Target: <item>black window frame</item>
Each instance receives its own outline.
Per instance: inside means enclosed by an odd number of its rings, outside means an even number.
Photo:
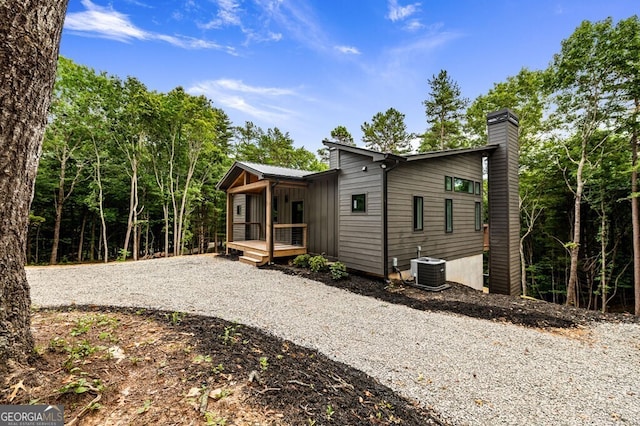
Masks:
[[[483,228],[482,213],[482,203],[480,202],[475,202],[474,218],[475,224],[475,230],[480,232]]]
[[[452,233],[454,229],[453,224],[453,199],[445,199],[445,232],[448,233]]]
[[[236,207],[236,215],[240,216],[241,214],[242,216],[242,205],[240,204],[239,203]]]
[[[352,194],[351,199],[351,212],[354,213],[366,213],[367,209],[366,208],[366,193],[360,193],[358,194]],[[361,208],[360,206],[361,203]]]
[[[475,195],[481,195],[481,182],[475,182]]]
[[[413,231],[424,231],[424,197],[420,196],[413,196]]]
[[[453,191],[453,177],[451,176],[445,176],[445,191]]]
[[[464,178],[454,177],[453,188],[454,192],[461,193],[474,194],[475,186],[474,181]]]

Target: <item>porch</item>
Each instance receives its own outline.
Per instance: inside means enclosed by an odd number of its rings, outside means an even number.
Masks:
[[[241,262],[256,266],[265,265],[270,259],[270,248],[266,240],[246,240],[242,241],[227,241],[227,249],[237,250],[243,252],[239,259]],[[302,232],[302,239],[301,244],[293,244],[286,242],[278,241],[274,241],[271,259],[294,256],[307,253],[306,224],[295,224],[296,228],[301,228]],[[290,228],[294,225],[288,224],[274,224],[275,229]]]

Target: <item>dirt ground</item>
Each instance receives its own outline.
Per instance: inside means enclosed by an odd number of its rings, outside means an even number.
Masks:
[[[401,397],[360,371],[329,359],[323,355],[243,325],[229,323],[219,319],[180,313],[93,306],[71,306],[66,308],[34,311],[31,317],[37,352],[31,366],[17,369],[0,388],[0,404],[63,404],[65,409],[65,424],[97,425],[146,424],[180,425],[412,425],[447,424],[433,411]],[[346,280],[334,281],[325,273],[313,273],[284,265],[270,266],[285,273],[310,278],[360,294],[422,310],[450,312],[485,320],[500,321],[576,336],[590,321],[613,321],[638,322],[638,318],[630,315],[598,313],[532,300],[482,293],[454,283],[450,289],[436,293],[353,275]]]

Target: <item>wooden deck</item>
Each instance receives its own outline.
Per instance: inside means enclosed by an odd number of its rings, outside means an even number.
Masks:
[[[233,249],[241,251],[246,254],[247,252],[259,254],[263,256],[268,256],[269,252],[266,241],[256,240],[247,240],[245,241],[237,241],[227,242],[227,246],[229,249]],[[273,258],[294,256],[307,253],[306,247],[302,246],[274,242]]]

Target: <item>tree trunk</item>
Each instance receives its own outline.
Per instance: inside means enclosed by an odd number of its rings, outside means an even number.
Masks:
[[[23,0],[0,3],[0,383],[4,383],[4,376],[14,363],[25,363],[33,350],[33,340],[30,330],[30,295],[25,270],[25,247],[28,225],[29,210],[34,191],[34,185],[52,90],[55,79],[59,44],[67,4],[67,0]]]
[[[578,268],[581,239],[581,205],[584,186],[583,177],[583,173],[587,155],[586,144],[587,142],[585,137],[582,144],[582,152],[578,167],[576,174],[576,187],[574,205],[574,214],[573,237],[570,249],[570,264],[569,281],[567,287],[567,299],[566,304],[579,307],[578,288]]]
[[[634,311],[635,315],[640,316],[640,223],[639,200],[637,196],[638,186],[638,131],[634,127],[633,136],[631,141],[632,149],[632,164],[631,187],[632,196],[631,200],[632,216],[632,233],[633,245],[634,281],[635,307]],[[640,110],[640,100],[635,100],[636,110]]]
[[[65,199],[64,186],[65,188],[66,162],[66,154],[64,154],[60,165],[60,171],[58,191],[55,206],[55,212],[54,233],[49,264],[54,265],[57,263],[57,257],[60,235],[60,229],[62,216],[62,212]]]
[[[80,235],[79,238],[78,250],[77,259],[78,263],[83,261],[83,254],[84,236],[86,224],[87,216],[87,212],[85,211],[82,222]]]

